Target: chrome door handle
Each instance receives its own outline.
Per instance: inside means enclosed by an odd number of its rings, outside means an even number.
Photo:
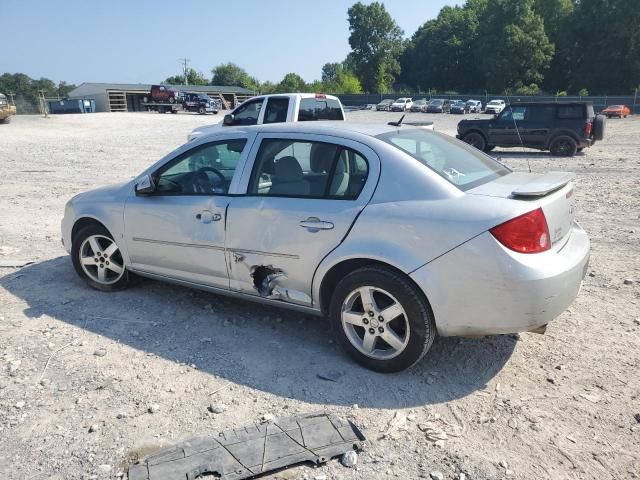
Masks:
[[[310,231],[314,232],[320,230],[329,230],[334,228],[334,224],[331,222],[323,221],[316,217],[310,217],[305,220],[300,221],[299,225],[304,228],[306,228]]]
[[[221,214],[217,213],[213,213],[209,211],[203,211],[203,212],[196,214],[196,219],[200,220],[202,223],[206,223],[207,224],[212,222],[216,222],[221,220]]]

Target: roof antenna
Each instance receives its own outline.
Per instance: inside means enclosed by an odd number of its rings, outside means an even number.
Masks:
[[[514,117],[510,99],[506,88],[505,90],[505,96],[507,100],[508,103],[508,107],[511,114],[511,117],[515,127],[523,153],[526,155],[524,144],[520,134],[518,126],[515,117]],[[531,168],[529,157],[527,155],[526,160],[527,158],[527,164],[529,173],[532,173]]]
[[[405,118],[406,114],[403,114],[399,121],[395,122],[388,122],[388,125],[393,126],[401,126],[402,123],[404,118]]]

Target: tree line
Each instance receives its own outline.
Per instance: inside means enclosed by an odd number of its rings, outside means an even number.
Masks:
[[[213,68],[211,81],[192,70],[187,79],[190,84],[237,85],[263,93],[323,91],[329,93],[385,93],[395,91],[501,93],[531,95],[543,93],[563,95],[631,94],[640,84],[640,0],[467,0],[462,6],[444,6],[436,18],[426,22],[408,39],[381,2],[355,3],[348,10],[350,52],[343,61],[323,65],[321,79],[308,83],[297,73],[288,73],[279,83],[261,82],[234,63],[223,64]],[[175,83],[184,83],[184,76],[166,79]]]
[[[38,100],[39,92],[43,91],[46,98],[66,98],[69,92],[75,88],[75,85],[62,81],[57,84],[48,78],[33,79],[26,75],[21,73],[9,74],[11,73],[5,73],[0,76],[0,93],[6,94],[10,93],[15,94],[14,99],[16,105],[20,113],[38,113]]]

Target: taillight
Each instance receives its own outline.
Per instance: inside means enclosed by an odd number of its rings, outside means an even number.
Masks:
[[[551,243],[547,222],[542,209],[538,209],[512,219],[489,230],[495,238],[506,247],[520,253],[538,253],[551,249]]]
[[[584,133],[585,137],[589,138],[592,132],[592,122],[586,122],[584,126]]]

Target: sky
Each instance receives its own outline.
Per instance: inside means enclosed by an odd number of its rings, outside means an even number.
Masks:
[[[46,0],[0,0],[0,19],[2,34],[2,53],[0,57],[0,73],[24,73],[34,78],[47,77],[57,82],[61,80],[76,84],[87,82],[154,83],[181,72],[180,58],[191,58],[189,66],[211,78],[211,68],[221,63],[235,62],[261,81],[279,81],[287,72],[296,72],[308,81],[320,78],[322,65],[328,62],[342,61],[349,52],[347,10],[356,0],[228,0],[224,2],[213,0],[182,0],[178,1],[154,0],[65,0],[61,2]],[[386,0],[384,5],[408,37],[424,22],[436,16],[442,6],[463,3],[451,0]]]

